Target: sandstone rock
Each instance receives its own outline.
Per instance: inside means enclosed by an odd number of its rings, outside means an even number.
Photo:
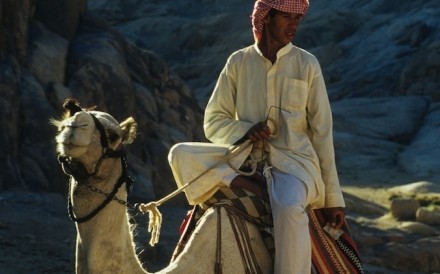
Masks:
[[[46,94],[48,102],[55,108],[58,109],[60,105],[61,107],[66,99],[71,98],[73,97],[69,89],[60,83],[58,82],[49,82],[46,88]]]
[[[332,103],[335,131],[342,132],[349,132],[353,134],[361,136],[393,141],[397,143],[406,144],[409,140],[408,136],[412,136],[418,128],[423,112],[427,110],[429,106],[429,102],[422,97],[404,96],[400,97],[365,98],[345,99]]]
[[[156,199],[156,195],[153,184],[152,179],[152,170],[149,166],[140,164],[143,162],[139,158],[130,156],[127,160],[129,163],[128,165],[129,173],[134,181],[133,188],[129,196],[131,201],[142,202],[147,203]]]
[[[2,110],[0,113],[0,143],[2,144],[0,147],[0,159],[6,159],[17,152],[18,145],[16,140],[19,138],[20,127],[19,122],[19,115],[18,111],[20,104],[20,97],[18,94],[18,88],[16,84],[19,77],[13,65],[4,64],[0,64],[0,75],[2,75],[0,79],[0,87],[1,93],[0,102],[0,106]]]
[[[427,224],[420,222],[413,222],[407,221],[400,223],[397,227],[397,228],[406,232],[411,233],[412,236],[421,237],[429,237],[436,236],[440,235],[440,231],[436,228]]]
[[[56,34],[50,31],[43,25],[37,22],[31,28],[32,37],[30,43],[27,61],[27,65],[30,71],[39,81],[44,88],[48,83],[53,82],[64,83],[69,42],[67,40]]]
[[[357,237],[357,243],[360,247],[364,249],[369,247],[381,245],[385,243],[384,239],[381,237],[372,233],[368,233],[362,232],[364,233],[360,233]]]
[[[400,167],[409,172],[416,174],[420,177],[431,178],[436,174],[440,165],[440,157],[432,157],[429,155],[440,155],[440,146],[438,146],[438,141],[440,138],[440,103],[436,102],[431,104],[427,114],[420,128],[414,137],[412,141],[399,155],[397,162]],[[436,192],[439,192],[438,188]]]
[[[383,215],[386,211],[386,209],[378,205],[361,199],[347,193],[344,193],[344,198],[346,205],[347,211],[351,214],[357,214],[365,216],[379,216]]]
[[[44,23],[48,28],[69,40],[71,40],[75,37],[81,15],[86,11],[87,7],[87,0],[70,1],[58,0],[48,0],[44,1],[37,1],[35,13],[35,18],[40,21]]]
[[[440,268],[440,250],[438,247],[440,244],[440,236],[430,237],[405,244],[401,243],[391,243],[384,246],[377,250],[382,260],[382,265],[386,266],[393,269],[404,271],[409,271],[427,273],[436,273]]]
[[[398,44],[408,45],[412,47],[419,47],[426,38],[428,37],[431,30],[430,26],[426,23],[422,21],[415,21],[411,18],[408,18],[406,22],[405,20],[400,26],[396,26],[390,34],[390,38],[394,39]]]
[[[46,144],[51,141],[54,137],[53,133],[55,132],[49,129],[55,129],[47,122],[42,124],[42,121],[48,121],[52,117],[56,117],[55,112],[51,105],[48,103],[44,89],[37,80],[37,79],[30,74],[27,73],[22,75],[19,87],[22,96],[20,96],[20,110],[21,126],[27,129],[28,134],[24,134],[21,138],[21,144],[29,145],[35,143],[41,142]]]
[[[416,213],[416,219],[417,221],[425,224],[434,225],[440,225],[440,211],[437,211],[429,210],[425,208],[419,208]]]
[[[44,174],[40,167],[38,162],[28,156],[22,157],[21,158],[20,166],[25,167],[21,169],[21,175],[26,184],[30,190],[39,191],[45,190],[49,189],[49,185],[48,178]]]
[[[35,1],[24,0],[20,1],[1,1],[0,4],[1,33],[0,37],[0,55],[2,60],[5,55],[11,55],[16,57],[21,62],[23,62],[27,54],[28,40],[28,35],[29,23],[33,16],[32,12],[35,7]]]
[[[392,195],[408,196],[412,196],[423,193],[440,193],[440,186],[437,184],[431,182],[425,181],[419,181],[421,182],[416,182],[404,185],[397,186],[387,189],[391,196]]]
[[[422,94],[430,96],[439,102],[440,97],[438,94],[438,90],[440,89],[440,85],[437,80],[440,72],[440,42],[436,41],[425,46],[421,46],[419,50],[411,58],[404,67],[400,79],[400,89],[402,94],[411,94],[418,95]]]
[[[342,46],[338,44],[334,43],[331,43],[326,45],[313,48],[311,51],[318,59],[321,65],[321,66],[325,67],[328,66],[343,55],[344,54],[344,50]],[[326,75],[327,79],[331,79],[330,76],[332,75]]]
[[[363,14],[358,11],[351,10],[340,8],[334,8],[330,9],[326,9],[318,10],[307,18],[306,16],[307,21],[302,25],[297,34],[296,39],[302,47],[309,49],[319,46],[325,45],[330,41],[342,41],[350,36],[358,29],[359,25],[364,21]]]
[[[335,130],[334,135],[334,142],[338,167],[343,170],[356,169],[371,169],[371,165],[380,166],[389,169],[394,166],[399,154],[408,143],[417,130],[419,126],[422,113],[427,109],[428,103],[424,98],[418,97],[388,97],[386,98],[364,98],[348,99],[342,100],[332,103]]]
[[[414,219],[416,215],[416,211],[420,208],[420,204],[419,203],[416,199],[406,198],[395,198],[391,200],[391,202],[390,209],[393,216],[397,218],[402,220],[407,219]]]
[[[375,138],[367,137],[347,132],[340,132],[336,131],[334,134],[334,144],[336,152],[336,157],[337,165],[341,172],[371,169],[372,164],[373,166],[380,165],[381,167],[390,169],[394,165],[395,159],[402,146],[398,144],[385,140],[379,140]]]

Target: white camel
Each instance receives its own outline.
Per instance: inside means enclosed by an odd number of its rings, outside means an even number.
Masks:
[[[62,120],[52,121],[59,129],[56,139],[59,158],[66,173],[70,174],[69,206],[70,215],[76,222],[77,235],[75,268],[77,274],[92,273],[132,274],[139,273],[148,273],[141,265],[135,253],[132,231],[126,206],[121,202],[127,200],[127,192],[125,186],[128,180],[124,181],[125,165],[120,152],[123,146],[133,142],[136,134],[136,122],[131,116],[120,124],[110,115],[104,112],[82,109],[76,101],[70,100],[65,103],[66,112]],[[236,274],[247,273],[230,221],[224,209],[215,207],[206,211],[180,255],[165,268],[157,273],[174,273],[178,274],[191,273],[226,273]],[[253,253],[257,259],[259,271],[250,273],[272,273],[272,261],[257,226],[245,221],[245,228],[248,232]],[[221,240],[218,246],[217,237],[219,212],[221,227]],[[216,262],[221,262],[220,267],[216,267]],[[217,251],[220,246],[221,252]],[[112,198],[114,193],[116,198]]]

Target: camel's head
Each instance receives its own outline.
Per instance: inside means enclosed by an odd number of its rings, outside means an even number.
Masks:
[[[82,157],[83,155],[92,151],[97,151],[101,152],[102,148],[106,146],[112,150],[116,150],[123,144],[129,144],[133,142],[135,138],[137,125],[135,121],[131,116],[121,123],[119,123],[110,115],[104,112],[81,108],[76,100],[72,99],[67,99],[64,104],[65,112],[62,120],[52,120],[52,123],[58,127],[58,133],[56,137],[57,146],[57,150],[59,154],[73,159]]]

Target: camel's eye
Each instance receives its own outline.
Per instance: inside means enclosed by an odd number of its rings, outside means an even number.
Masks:
[[[88,124],[80,124],[82,125],[78,125],[77,128],[84,130],[86,130],[88,126]]]
[[[116,142],[120,137],[117,133],[111,130],[108,130],[107,134],[109,142],[112,143]]]

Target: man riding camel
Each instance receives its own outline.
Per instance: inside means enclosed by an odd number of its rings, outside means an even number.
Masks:
[[[215,144],[224,145],[238,144],[250,139],[253,143],[252,154],[258,157],[258,166],[266,180],[273,215],[275,248],[275,273],[280,274],[294,273],[298,274],[311,273],[311,248],[306,207],[324,208],[328,221],[333,228],[339,228],[342,224],[345,216],[343,195],[339,183],[335,162],[332,129],[332,115],[329,101],[319,62],[312,54],[291,44],[298,27],[309,7],[309,0],[256,0],[252,16],[252,23],[255,43],[231,54],[219,76],[214,90],[205,110],[204,129],[207,138]],[[223,184],[233,187],[243,187],[262,197],[261,189],[251,178],[233,172],[224,177]]]

